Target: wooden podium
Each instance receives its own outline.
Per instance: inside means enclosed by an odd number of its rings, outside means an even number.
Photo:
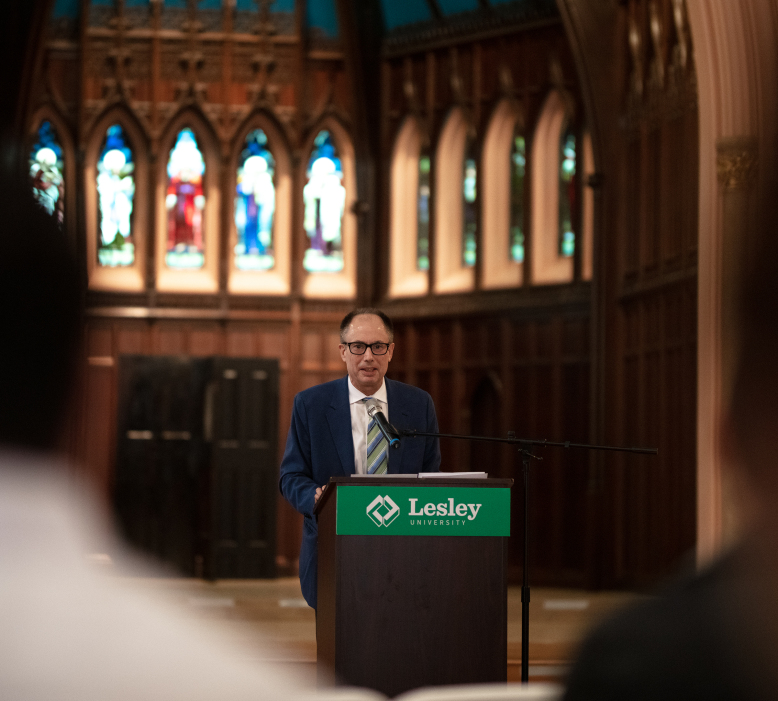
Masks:
[[[390,697],[421,686],[507,681],[507,537],[510,533],[510,479],[422,478],[410,477],[333,477],[317,507],[319,529],[317,631],[319,679],[335,679],[337,683],[372,688]]]

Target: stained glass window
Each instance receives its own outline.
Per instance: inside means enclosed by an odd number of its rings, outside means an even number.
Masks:
[[[305,208],[304,225],[309,241],[309,247],[305,253],[303,265],[307,272],[339,272],[343,269],[342,224],[346,195],[343,179],[342,165],[335,145],[329,131],[321,131],[314,141],[314,146],[309,160],[306,184],[303,191]]]
[[[194,269],[203,267],[205,250],[204,245],[203,222],[206,201],[203,184],[205,169],[205,163],[194,133],[190,128],[184,128],[178,134],[167,164],[168,180],[166,194],[166,202],[168,225],[166,263],[168,267],[179,269]]]
[[[476,259],[476,241],[477,219],[476,205],[477,187],[477,160],[475,150],[475,141],[469,137],[466,145],[463,169],[463,227],[462,260],[464,266],[471,267],[475,265]]]
[[[526,169],[526,146],[524,136],[517,131],[514,135],[510,159],[510,175],[511,179],[510,204],[510,216],[509,247],[510,259],[515,262],[524,262],[524,188]]]
[[[236,267],[243,270],[267,270],[274,268],[273,227],[275,208],[275,187],[274,183],[275,161],[269,149],[267,135],[260,129],[255,129],[248,134],[238,161],[237,182],[234,213],[238,239],[235,249],[235,257]]]
[[[418,182],[417,227],[417,269],[424,271],[429,270],[429,232],[430,210],[430,179],[431,161],[429,149],[426,145],[422,150],[419,159]]]
[[[98,217],[99,223],[98,262],[104,266],[128,266],[134,263],[134,242],[132,234],[132,221],[133,203],[135,191],[134,162],[133,154],[121,125],[115,124],[108,128],[101,150],[97,165]]]
[[[559,194],[559,252],[561,256],[569,257],[574,254],[576,237],[573,227],[573,217],[576,210],[577,194],[576,162],[577,158],[576,145],[576,138],[571,128],[564,129],[560,143]]]
[[[36,142],[32,149],[29,160],[29,174],[34,194],[37,200],[48,213],[55,216],[61,226],[64,221],[64,159],[63,150],[54,126],[48,121],[43,121],[38,129]]]

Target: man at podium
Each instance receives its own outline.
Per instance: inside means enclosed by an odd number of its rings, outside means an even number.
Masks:
[[[350,475],[412,474],[438,471],[441,460],[438,438],[403,439],[392,449],[367,410],[375,407],[397,427],[432,433],[438,433],[436,413],[430,395],[422,389],[384,378],[394,350],[392,321],[379,309],[361,308],[346,314],[340,325],[340,353],[348,371],[346,377],[312,387],[296,395],[285,451],[281,465],[280,488],[283,495],[305,518],[299,564],[300,579],[303,596],[311,607],[317,608],[317,522],[312,510],[331,476]]]

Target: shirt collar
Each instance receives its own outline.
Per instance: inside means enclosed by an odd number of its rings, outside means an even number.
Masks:
[[[349,404],[353,404],[358,402],[368,396],[363,393],[355,387],[352,383],[350,376],[348,378]],[[384,404],[388,404],[386,386],[384,378],[381,387],[371,396]]]

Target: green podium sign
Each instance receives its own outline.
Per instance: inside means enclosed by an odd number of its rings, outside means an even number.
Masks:
[[[338,489],[336,524],[336,535],[343,535],[510,536],[510,488],[483,488],[428,486],[350,486],[341,484]]]

